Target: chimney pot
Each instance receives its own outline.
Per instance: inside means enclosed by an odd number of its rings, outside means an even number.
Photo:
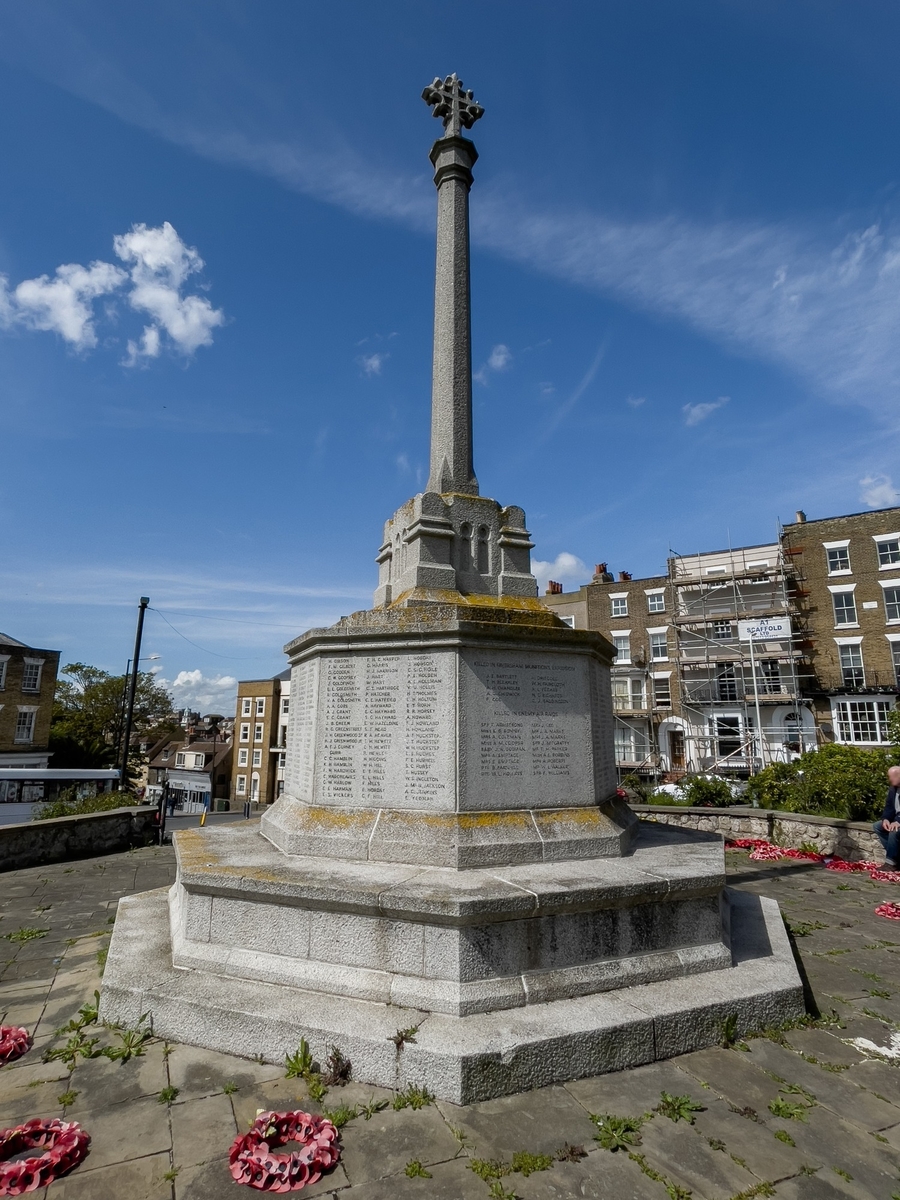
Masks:
[[[632,573],[625,571],[620,571],[618,574],[619,581],[630,581],[632,578]]]
[[[797,523],[805,523],[807,519],[806,516],[805,511],[801,510],[797,510],[795,515]]]

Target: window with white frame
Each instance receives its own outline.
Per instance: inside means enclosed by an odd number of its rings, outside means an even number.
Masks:
[[[652,631],[648,630],[650,646],[650,656],[653,661],[668,660],[667,634],[667,630],[657,631]]]
[[[289,712],[289,703],[290,705],[289,697],[283,697],[281,703],[281,710],[282,714],[287,715]]]
[[[8,663],[10,656],[8,655],[0,655],[0,690],[5,690],[6,684],[7,663]]]
[[[864,670],[861,647],[859,643],[838,645],[843,687],[848,688],[857,688],[865,686]]]
[[[240,725],[240,742],[249,742],[250,738],[250,726],[249,723]]]
[[[887,587],[883,588],[885,612],[885,618],[887,622],[900,622],[900,587]]]
[[[253,752],[253,758],[252,763],[253,767],[260,767],[262,764],[262,751],[256,748]]]
[[[251,787],[250,796],[251,800],[257,800],[259,795],[259,774],[253,773],[251,777]]]
[[[896,687],[900,688],[900,641],[892,641],[891,646],[892,658],[895,676]]]
[[[241,795],[246,794],[247,776],[240,774],[236,778],[236,794]]]
[[[252,699],[248,697],[242,698],[242,716],[250,716],[252,712]]]
[[[248,749],[240,749],[238,753],[238,766],[248,766]]]
[[[705,569],[705,575],[724,575],[727,571],[726,566],[713,566]]]
[[[742,749],[742,738],[741,721],[739,716],[725,715],[718,715],[711,720],[713,734],[715,741],[715,754],[721,758],[735,758],[740,756]]]
[[[759,682],[759,691],[764,694],[779,694],[782,689],[779,663],[777,659],[760,659],[759,664],[760,677]]]
[[[631,726],[617,724],[614,731],[614,749],[616,761],[631,763],[636,761],[635,754],[635,731]]]
[[[875,539],[880,569],[900,564],[900,533],[883,535],[875,535]]]
[[[644,690],[644,682],[642,678],[638,677],[633,677],[630,682],[631,684],[631,700],[632,708],[639,711],[645,707]]]
[[[887,719],[891,705],[887,700],[847,700],[833,701],[833,708],[839,741],[846,743],[863,744],[880,744],[889,741]]]
[[[653,680],[653,686],[654,706],[660,708],[670,708],[672,703],[671,700],[671,694],[670,677],[656,676]]]
[[[184,752],[178,752],[176,755],[176,767],[184,767],[185,765],[186,757]]]
[[[628,617],[628,593],[622,594],[610,594],[611,608],[611,617],[614,618]]]
[[[194,753],[194,769],[201,769],[205,767],[206,761],[206,754]]]
[[[835,626],[856,626],[858,622],[854,591],[849,590],[833,590],[832,596]]]
[[[22,687],[22,691],[27,691],[36,692],[40,690],[40,686],[42,666],[42,660],[37,660],[25,659],[23,668]]]
[[[731,620],[717,620],[712,623],[711,633],[714,639],[719,640],[728,640],[732,639],[733,627]]]
[[[568,615],[558,614],[563,622],[571,628],[574,629],[575,627],[575,615]]]
[[[624,710],[629,707],[630,699],[629,679],[621,677],[617,677],[612,679],[612,692],[614,709],[619,710]]]
[[[30,744],[33,740],[35,717],[35,710],[31,709],[19,709],[17,714],[14,738],[14,742],[18,744]]]
[[[263,716],[265,712],[265,697],[257,697],[255,703],[255,711],[257,716]]]
[[[631,660],[630,645],[630,632],[618,632],[611,635],[611,639],[616,652],[616,657],[615,661],[617,665],[629,664]]]
[[[163,750],[161,756],[162,761],[167,761],[170,756],[170,751],[168,747]]]
[[[725,664],[717,674],[717,693],[719,701],[732,702],[738,700],[738,689],[735,668],[734,664]]]
[[[849,541],[843,542],[825,544],[827,567],[829,575],[846,574],[852,573],[849,552]]]
[[[647,591],[647,597],[648,613],[660,613],[665,611],[665,595],[663,590],[658,591]]]
[[[254,742],[259,742],[263,741],[263,726],[262,722],[254,725]]]

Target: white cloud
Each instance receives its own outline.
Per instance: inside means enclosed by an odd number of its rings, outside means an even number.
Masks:
[[[634,408],[642,406],[646,401],[646,397],[635,397],[629,396],[626,401],[628,405]]]
[[[576,556],[568,552],[560,552],[552,562],[537,560],[532,560],[532,572],[538,581],[540,592],[544,591],[548,581],[552,579],[561,582],[568,580],[584,582],[586,577],[590,574],[585,564]]]
[[[17,323],[34,330],[55,332],[76,349],[90,349],[98,343],[93,323],[93,301],[100,296],[112,293],[127,279],[126,273],[114,265],[98,261],[86,268],[78,264],[66,264],[58,267],[53,277],[45,275],[19,283],[11,294],[7,289],[7,281],[3,279],[0,315],[7,326]]]
[[[890,476],[884,475],[868,475],[860,479],[860,501],[871,508],[879,508],[892,507],[897,503],[898,493],[894,488]]]
[[[203,714],[216,711],[225,716],[233,715],[237,684],[237,679],[231,675],[204,676],[200,669],[181,670],[171,682],[161,677],[156,681],[172,693],[176,708],[188,708]]]
[[[364,356],[359,360],[365,374],[370,377],[380,375],[384,363],[389,356],[389,354],[382,352],[377,352],[367,356]]]
[[[165,332],[178,352],[188,355],[212,341],[212,329],[224,322],[224,312],[214,309],[208,300],[196,295],[181,296],[181,287],[188,276],[204,267],[198,251],[185,245],[169,222],[155,229],[139,223],[127,234],[114,236],[113,242],[116,255],[131,266],[129,273],[110,263],[95,260],[88,268],[78,264],[61,264],[53,276],[45,275],[20,282],[11,292],[6,278],[0,275],[0,326],[8,328],[17,325],[34,330],[56,332],[74,349],[87,350],[97,346],[93,302],[101,296],[109,296],[131,283],[125,297],[132,309],[150,314],[153,323],[145,327],[139,339],[128,339],[125,365],[158,357],[162,348],[161,334]]]
[[[130,265],[130,275],[133,286],[128,296],[129,303],[135,310],[149,314],[153,323],[145,328],[139,343],[129,339],[126,365],[133,365],[142,359],[158,357],[161,347],[160,333],[164,330],[178,352],[191,356],[199,347],[212,344],[212,330],[225,322],[224,311],[214,308],[206,298],[195,295],[182,296],[181,290],[188,277],[202,269],[204,264],[197,250],[186,245],[168,221],[159,227],[149,228],[144,224],[135,224],[129,233],[114,237],[114,250],[119,258]]]
[[[492,349],[485,363],[474,373],[473,378],[482,385],[486,385],[489,371],[500,372],[506,369],[512,361],[512,351],[504,344],[497,344]]]
[[[706,419],[715,411],[728,403],[730,398],[725,395],[714,402],[687,404],[682,407],[682,411],[685,415],[685,425],[694,426]]]

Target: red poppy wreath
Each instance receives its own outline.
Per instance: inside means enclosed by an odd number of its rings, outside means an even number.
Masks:
[[[23,1027],[0,1025],[0,1065],[10,1062],[24,1054],[29,1048],[31,1044],[31,1038],[27,1029]]]
[[[18,1196],[42,1188],[80,1163],[87,1153],[90,1137],[77,1122],[66,1122],[57,1118],[46,1120],[36,1118],[16,1127],[0,1131],[0,1196]],[[35,1155],[10,1161],[15,1156],[31,1150],[39,1151]]]
[[[335,1165],[340,1155],[337,1129],[332,1122],[322,1117],[297,1110],[286,1112],[264,1112],[257,1117],[248,1133],[238,1136],[233,1143],[229,1154],[230,1170],[235,1181],[257,1189],[278,1193],[298,1190],[319,1180],[323,1171]],[[277,1148],[296,1142],[300,1148],[289,1153],[276,1153]]]

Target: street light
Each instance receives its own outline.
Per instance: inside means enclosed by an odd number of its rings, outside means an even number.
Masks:
[[[208,717],[208,723],[212,730],[213,744],[213,750],[210,769],[210,799],[209,812],[215,811],[215,779],[217,742],[219,733],[219,721],[222,719],[216,716]]]
[[[151,599],[141,596],[139,605],[134,647],[132,658],[134,669],[130,674],[127,703],[124,726],[120,776],[120,791],[127,785],[127,767],[130,737],[133,717],[138,665],[141,660],[141,645],[144,617]]]

